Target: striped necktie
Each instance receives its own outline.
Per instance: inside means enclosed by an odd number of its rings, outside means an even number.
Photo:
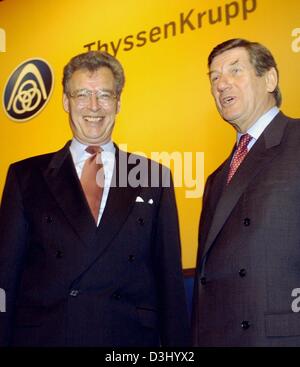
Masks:
[[[248,134],[245,134],[241,136],[237,147],[232,160],[229,172],[227,179],[227,183],[228,185],[240,165],[246,156],[248,152],[247,146],[252,138],[252,136]]]
[[[83,190],[90,209],[96,223],[97,225],[99,212],[104,186],[104,173],[103,164],[101,159],[101,155],[102,149],[98,146],[90,146],[85,149],[89,153],[93,155],[85,161],[80,179]]]

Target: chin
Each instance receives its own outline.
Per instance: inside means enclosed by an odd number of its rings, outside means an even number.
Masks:
[[[92,137],[94,138],[89,138],[90,143],[97,144],[104,144],[108,142],[109,140],[108,138],[100,137]]]
[[[87,141],[91,144],[98,144],[102,143],[102,140],[98,138],[89,138],[85,140]]]
[[[225,120],[230,123],[234,123],[240,116],[239,114],[227,114],[225,112],[222,116],[224,120]]]

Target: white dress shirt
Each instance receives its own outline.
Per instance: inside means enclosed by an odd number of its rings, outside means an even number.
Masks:
[[[249,151],[258,139],[265,129],[279,112],[279,111],[278,107],[274,106],[268,111],[264,114],[248,129],[247,133],[251,135],[253,137],[250,141],[247,146],[248,151]],[[237,136],[237,146],[238,144],[239,140],[242,134],[243,133],[238,133]]]
[[[99,225],[107,200],[112,179],[115,162],[115,149],[114,145],[112,141],[111,141],[101,146],[102,150],[101,157],[103,165],[105,178],[104,185],[103,194],[99,211],[98,220],[97,225]],[[77,139],[73,138],[70,146],[70,150],[76,170],[77,174],[80,180],[81,177],[83,166],[86,160],[91,157],[90,153],[86,152],[87,145],[80,143]]]

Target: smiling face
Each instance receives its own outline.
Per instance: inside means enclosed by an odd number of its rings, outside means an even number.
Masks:
[[[223,119],[232,124],[237,131],[244,133],[266,112],[276,104],[272,93],[276,87],[278,81],[277,74],[274,68],[269,69],[263,76],[257,76],[254,66],[251,64],[247,50],[241,47],[236,47],[220,54],[213,59],[211,64],[209,73],[211,85],[211,89],[217,108]]]
[[[120,105],[120,101],[116,98],[109,103],[102,103],[97,97],[95,92],[100,91],[109,92],[115,95],[115,81],[112,71],[107,67],[102,67],[93,72],[83,69],[75,71],[69,81],[67,86],[68,92],[63,95],[63,104],[65,111],[69,113],[70,124],[74,137],[83,144],[90,145],[99,145],[104,144],[111,140],[111,137],[114,126],[116,114],[119,112]],[[83,90],[94,93],[89,96],[87,101],[82,102],[79,98],[73,97],[73,94]]]

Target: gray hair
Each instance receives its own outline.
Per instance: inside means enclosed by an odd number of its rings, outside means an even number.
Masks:
[[[82,53],[73,57],[64,68],[63,73],[63,77],[62,81],[64,94],[68,92],[68,83],[72,76],[75,71],[85,69],[91,72],[97,71],[100,67],[105,67],[109,68],[112,72],[114,77],[117,97],[119,98],[122,92],[125,82],[125,77],[123,68],[119,61],[108,53],[101,51],[90,51],[88,52]]]
[[[254,66],[257,76],[263,76],[266,72],[272,68],[276,69],[277,76],[279,81],[279,72],[274,58],[270,51],[264,46],[256,42],[252,42],[244,39],[230,39],[216,46],[211,52],[208,58],[208,67],[210,68],[212,62],[215,57],[221,54],[226,51],[239,47],[246,49],[248,53],[251,64]],[[278,83],[276,87],[272,93],[276,102],[276,106],[280,107],[282,101],[282,97]]]

